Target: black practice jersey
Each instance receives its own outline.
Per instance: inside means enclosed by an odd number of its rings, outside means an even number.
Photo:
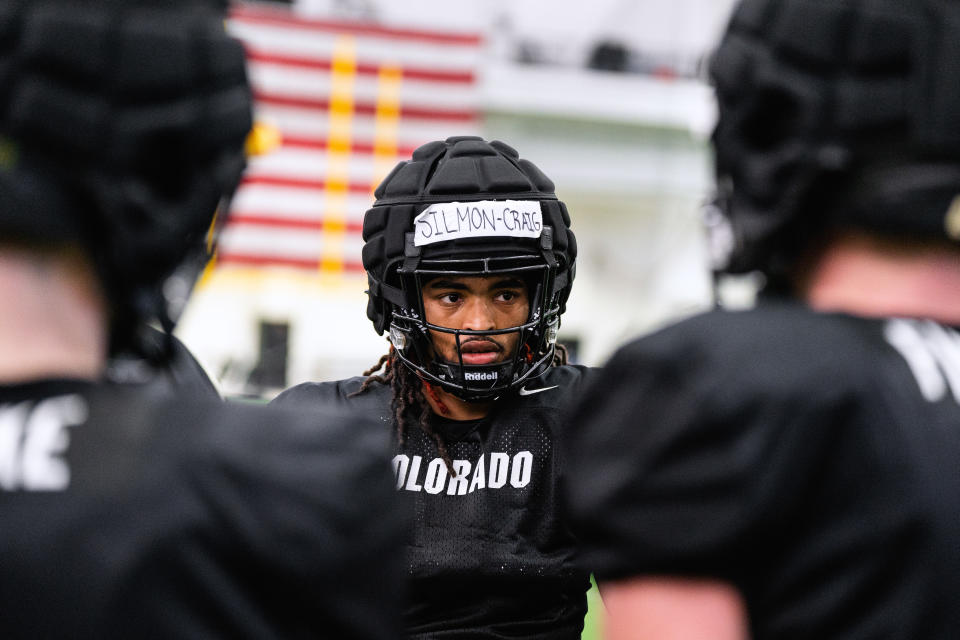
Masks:
[[[685,575],[717,578],[738,586],[747,604],[754,639],[869,638],[944,640],[960,638],[960,373],[960,333],[928,321],[860,318],[838,314],[819,314],[787,301],[744,312],[710,312],[634,342],[619,351],[587,393],[591,400],[574,414],[580,426],[571,441],[570,501],[592,565],[600,580],[639,575]]]
[[[211,402],[196,403],[147,395],[128,386],[117,388],[66,380],[0,387],[0,634],[5,638],[339,638],[398,638],[402,611],[394,603],[403,578],[400,555],[405,533],[390,474],[388,441],[377,426],[318,407],[309,421],[292,412]]]
[[[414,515],[414,531],[407,549],[411,592],[405,616],[408,635],[415,638],[522,638],[579,639],[586,609],[585,593],[589,586],[588,573],[578,566],[574,539],[560,511],[560,487],[566,472],[558,443],[567,433],[569,402],[578,395],[591,370],[578,366],[553,367],[517,393],[498,400],[492,413],[482,420],[470,422],[439,421],[457,477],[449,474],[433,440],[418,428],[412,428],[393,459],[396,486]],[[392,432],[391,388],[378,384],[359,396],[347,397],[362,385],[363,377],[336,382],[298,385],[277,398],[284,403],[326,404],[333,398],[381,421],[384,432]]]

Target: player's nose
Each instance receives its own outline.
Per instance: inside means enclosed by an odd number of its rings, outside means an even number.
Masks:
[[[491,301],[485,299],[479,296],[475,296],[470,298],[464,308],[464,320],[463,329],[474,330],[490,330],[496,328],[495,323],[494,309]]]

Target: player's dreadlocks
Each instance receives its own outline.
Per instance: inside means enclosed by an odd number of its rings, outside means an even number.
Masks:
[[[360,389],[349,395],[354,396],[364,393],[377,383],[390,386],[392,391],[391,409],[392,409],[396,437],[400,446],[404,444],[408,427],[416,423],[436,444],[439,453],[451,475],[457,477],[445,442],[441,434],[433,428],[434,414],[424,393],[430,393],[443,414],[449,413],[444,404],[439,398],[433,385],[420,378],[415,371],[403,365],[391,345],[389,352],[380,357],[377,363],[362,373],[366,377]],[[567,364],[568,358],[567,348],[558,343],[551,366],[561,366]],[[410,416],[416,416],[416,422],[410,420]]]

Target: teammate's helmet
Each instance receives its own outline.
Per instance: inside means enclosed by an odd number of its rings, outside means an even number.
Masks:
[[[170,275],[187,264],[194,278],[199,272],[219,202],[235,189],[244,165],[243,144],[251,125],[251,100],[242,45],[225,33],[223,0],[7,0],[0,9],[0,202],[0,237],[6,240],[77,245],[87,250],[101,277],[111,306],[113,349],[130,349],[134,331],[147,320],[158,319],[169,325],[170,304],[186,292],[171,284]]]
[[[552,181],[509,146],[499,141],[487,142],[477,137],[454,137],[420,146],[409,161],[401,162],[377,188],[375,205],[364,215],[362,259],[368,274],[369,298],[367,313],[379,335],[386,330],[401,361],[427,380],[470,402],[493,398],[543,372],[553,361],[557,332],[575,274],[576,242],[565,205],[556,198]],[[420,288],[436,276],[489,276],[506,273],[520,276],[528,285],[531,312],[525,324],[505,330],[487,331],[457,330],[426,323]],[[461,340],[469,336],[512,333],[520,334],[516,352],[504,362],[484,365],[465,365],[460,354]],[[459,362],[447,362],[435,357],[429,331],[455,334]]]
[[[960,2],[953,0],[779,0],[744,0],[736,9],[723,40],[711,60],[710,71],[718,99],[719,119],[714,134],[719,209],[729,252],[718,270],[736,274],[759,269],[773,279],[784,279],[800,253],[832,226],[919,237],[960,239],[960,207],[948,214],[960,188],[960,13]]]

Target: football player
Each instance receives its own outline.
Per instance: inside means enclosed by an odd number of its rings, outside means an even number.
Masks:
[[[401,619],[395,598],[403,583],[399,555],[403,533],[390,471],[388,441],[377,426],[318,406],[308,420],[294,413],[165,394],[157,386],[113,385],[101,381],[111,353],[136,353],[162,361],[176,350],[138,331],[149,320],[160,318],[170,327],[184,282],[195,276],[218,203],[236,187],[244,164],[243,144],[251,125],[251,98],[242,46],[226,34],[221,3],[183,0],[7,0],[0,10],[0,296],[0,555],[0,628],[5,638],[397,638]]]
[[[559,509],[559,486],[566,472],[558,445],[569,429],[566,408],[589,374],[585,367],[565,364],[565,352],[555,341],[575,273],[576,245],[565,205],[555,197],[553,181],[506,144],[474,137],[453,137],[423,145],[391,172],[377,188],[375,205],[365,213],[363,259],[369,282],[368,316],[379,334],[388,333],[391,349],[367,375],[336,382],[300,384],[278,396],[280,403],[322,407],[333,401],[375,417],[396,434],[395,477],[397,491],[408,498],[415,528],[406,550],[410,585],[405,620],[408,637],[531,638],[580,638],[589,575],[575,563],[575,542]]]
[[[960,2],[942,0],[829,2],[818,0],[743,0],[709,65],[720,108],[714,144],[723,235],[713,237],[731,251],[720,269],[727,273],[760,272],[767,281],[755,308],[744,311],[712,311],[631,343],[613,357],[576,413],[569,499],[607,605],[609,638],[919,638],[944,640],[960,637],[960,471],[960,142]]]

